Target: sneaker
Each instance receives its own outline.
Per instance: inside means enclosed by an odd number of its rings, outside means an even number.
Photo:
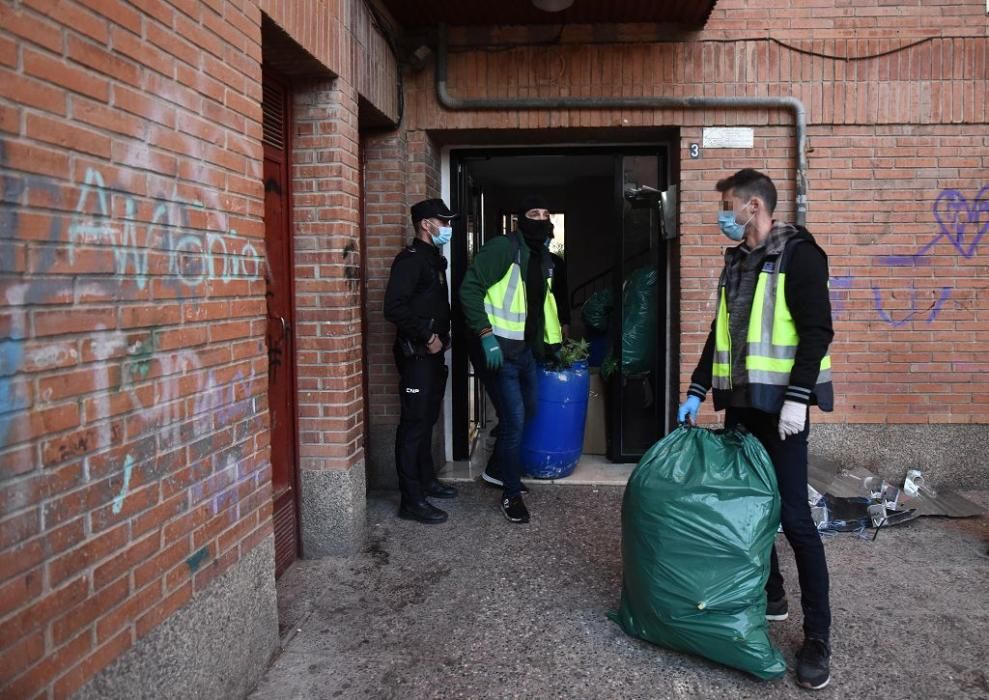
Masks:
[[[503,482],[500,471],[495,465],[489,462],[486,467],[482,475],[483,481],[491,485],[499,487],[503,487]]]
[[[490,462],[489,462],[481,477],[484,482],[492,486],[503,488],[504,484],[501,475],[500,470]],[[521,492],[524,494],[528,494],[530,489],[523,483],[521,485]]]
[[[788,601],[785,596],[777,600],[767,600],[766,611],[765,618],[770,621],[782,621],[788,619]]]
[[[804,688],[816,690],[824,688],[830,682],[830,671],[829,667],[830,649],[828,643],[823,640],[814,638],[806,638],[802,647],[797,656],[797,680],[799,685]]]
[[[517,523],[528,523],[530,519],[529,513],[525,505],[521,496],[517,496],[510,498],[503,498],[501,504],[501,509],[505,516],[510,522]]]

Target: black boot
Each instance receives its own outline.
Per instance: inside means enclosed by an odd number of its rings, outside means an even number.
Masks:
[[[398,514],[399,518],[416,521],[427,524],[437,524],[445,522],[448,518],[448,514],[444,511],[433,506],[424,499],[416,502],[410,502],[402,501]]]
[[[445,499],[450,499],[454,498],[459,494],[456,488],[452,486],[444,484],[438,481],[434,481],[428,489],[426,495],[430,497]]]

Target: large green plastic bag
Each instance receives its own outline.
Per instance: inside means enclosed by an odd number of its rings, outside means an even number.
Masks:
[[[718,431],[682,426],[650,448],[631,475],[624,496],[622,511],[623,587],[619,612],[610,615],[628,634],[673,649],[697,654],[764,679],[780,677],[787,669],[781,655],[770,642],[765,614],[765,591],[772,546],[780,519],[780,503],[773,466],[761,443],[747,432]]]
[[[589,329],[602,333],[607,332],[609,320],[613,307],[613,296],[611,288],[595,291],[585,302],[582,309],[582,318]]]
[[[656,286],[658,279],[657,271],[651,267],[641,267],[630,274],[623,290],[622,327],[622,371],[625,376],[629,376],[649,372],[653,369],[657,342],[657,328],[658,318],[656,306]]]

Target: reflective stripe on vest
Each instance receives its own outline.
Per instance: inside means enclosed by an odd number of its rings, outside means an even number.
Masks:
[[[521,253],[517,250],[515,259],[502,279],[487,290],[484,301],[484,307],[493,335],[511,340],[524,341],[525,324],[527,315],[527,303],[521,269]],[[544,302],[544,342],[551,344],[558,344],[562,342],[562,329],[560,325],[555,298],[552,293],[552,275],[547,280],[547,289]]]
[[[777,412],[782,405],[794,363],[799,337],[785,298],[786,272],[780,269],[779,257],[773,271],[760,271],[753,300],[748,327],[745,359],[751,406],[770,412]],[[715,355],[712,384],[715,389],[732,390],[732,350],[725,288],[721,284],[719,309],[716,319]],[[820,371],[813,391],[822,410],[831,410],[833,406],[833,388],[831,382],[831,358],[828,354],[821,360]]]
[[[712,386],[716,389],[727,390],[731,388],[731,338],[728,324],[729,316],[727,309],[726,293],[723,286],[720,291],[720,298],[715,327],[715,353],[713,367]]]

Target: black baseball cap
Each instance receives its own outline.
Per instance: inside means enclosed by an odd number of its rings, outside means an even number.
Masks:
[[[410,208],[411,217],[414,223],[424,219],[435,218],[450,220],[458,216],[450,210],[442,199],[438,198],[419,201]]]

